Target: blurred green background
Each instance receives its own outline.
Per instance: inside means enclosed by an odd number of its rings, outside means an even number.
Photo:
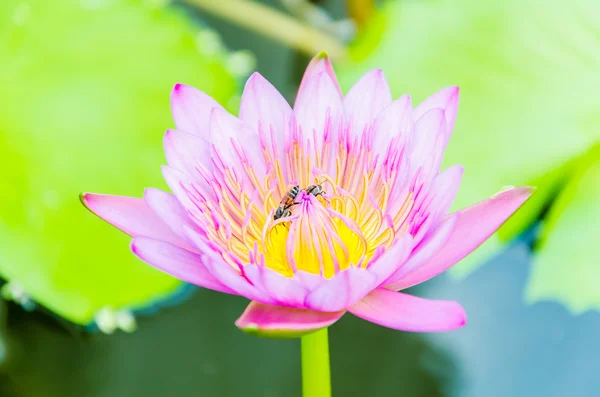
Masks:
[[[0,307],[0,397],[95,396],[300,396],[299,341],[262,340],[243,334],[232,324],[247,303],[242,299],[188,286],[138,261],[128,252],[128,238],[88,213],[76,198],[83,191],[140,196],[147,185],[164,188],[159,167],[163,164],[162,135],[172,124],[168,92],[177,81],[202,89],[235,113],[246,76],[257,69],[292,102],[306,62],[321,49],[329,50],[344,90],[369,68],[382,68],[396,96],[410,92],[415,103],[448,84],[461,86],[459,117],[444,161],[467,168],[456,208],[479,201],[507,185],[538,185],[537,195],[484,246],[449,272],[417,288],[416,295],[461,301],[470,317],[467,328],[447,334],[425,335],[396,332],[347,316],[331,329],[333,390],[336,396],[595,396],[600,385],[597,375],[600,325],[600,257],[595,250],[600,234],[600,7],[596,0],[575,0],[566,4],[530,0],[495,2],[468,0],[210,1],[122,0],[3,0],[0,4],[0,161],[4,171],[0,183],[0,276],[2,280]]]

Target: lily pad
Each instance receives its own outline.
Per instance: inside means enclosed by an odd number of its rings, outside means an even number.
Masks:
[[[216,50],[213,42],[179,9],[162,6],[157,1],[65,0],[54,2],[43,0],[3,0],[0,5],[0,81],[3,99],[0,109],[0,163],[4,172],[0,181],[0,275],[37,302],[76,324],[89,324],[99,310],[142,307],[176,293],[182,283],[136,260],[128,249],[128,238],[86,211],[79,201],[79,192],[86,191],[141,196],[145,186],[164,187],[159,167],[164,161],[161,142],[164,131],[172,126],[169,103],[170,90],[177,81],[196,86],[225,104],[238,93],[238,83],[225,67],[227,53]]]
[[[482,251],[492,252],[529,227],[551,206],[556,218],[568,211],[572,214],[546,225],[547,243],[540,246],[536,269],[548,268],[544,281],[535,279],[543,273],[534,271],[531,284],[560,284],[561,278],[545,249],[563,258],[570,251],[551,236],[581,229],[573,222],[592,208],[599,209],[600,201],[584,205],[575,200],[557,208],[552,202],[557,193],[576,176],[578,161],[600,138],[600,73],[600,3],[593,0],[576,0],[567,4],[546,2],[539,0],[484,2],[473,0],[387,1],[353,47],[351,60],[337,67],[342,85],[347,88],[358,75],[371,68],[382,68],[395,95],[410,93],[416,103],[443,86],[460,85],[461,101],[455,131],[446,153],[445,164],[463,163],[465,171],[455,210],[490,196],[505,185],[534,185],[538,187],[536,197],[520,210],[487,244],[452,269],[451,274],[464,277],[482,263]],[[600,310],[600,301],[592,297],[596,286],[572,286],[553,297],[575,307],[581,307],[581,300]],[[572,273],[596,280],[600,279],[600,262],[577,255],[566,264]],[[590,225],[585,233],[585,241],[600,241],[600,227]],[[558,291],[555,287],[546,290]]]
[[[573,312],[581,313],[587,310],[600,308],[600,289],[597,285],[600,281],[598,247],[599,240],[597,230],[600,224],[600,145],[591,149],[588,155],[582,158],[576,171],[572,178],[562,191],[544,221],[540,244],[541,248],[539,253],[533,260],[531,281],[525,290],[526,298],[530,302],[558,298],[565,302]]]

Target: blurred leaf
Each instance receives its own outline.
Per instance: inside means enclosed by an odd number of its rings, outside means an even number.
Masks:
[[[600,307],[600,290],[598,286],[600,267],[600,260],[598,254],[598,228],[600,224],[600,146],[596,146],[578,162],[578,168],[573,178],[561,193],[544,222],[539,253],[534,258],[531,281],[526,290],[526,298],[530,301],[559,298],[568,305],[571,310],[580,313],[586,310]]]
[[[459,85],[461,89],[461,103],[455,131],[445,158],[446,165],[457,163],[465,165],[465,174],[455,209],[467,206],[488,197],[506,185],[538,185],[537,196],[506,225],[500,236],[507,239],[525,230],[550,203],[557,190],[568,181],[574,160],[600,139],[600,96],[597,91],[600,86],[600,3],[593,0],[579,0],[569,3],[549,3],[538,0],[493,2],[440,0],[387,2],[352,51],[353,60],[337,68],[343,86],[347,89],[359,75],[374,67],[383,69],[396,96],[406,92],[412,94],[415,104],[444,86]],[[600,266],[592,269],[587,261],[572,259],[569,265],[572,272],[599,279]],[[466,275],[480,262],[479,252],[452,269],[453,274]],[[588,229],[588,235],[600,241],[600,227]],[[570,204],[569,210],[583,215],[583,209]],[[487,247],[500,246],[498,236]],[[561,252],[562,246],[553,248]],[[582,296],[590,295],[580,291]]]
[[[3,99],[0,109],[0,162],[4,171],[0,183],[0,275],[17,283],[35,300],[62,316],[78,324],[88,324],[100,307],[109,306],[115,309],[142,306],[173,293],[181,285],[178,281],[133,258],[128,249],[128,238],[86,211],[77,199],[81,191],[141,196],[145,186],[164,187],[159,167],[164,161],[161,142],[164,130],[172,126],[169,104],[170,89],[178,81],[199,87],[224,104],[238,91],[236,82],[224,67],[225,54],[215,49],[215,42],[207,39],[177,9],[151,6],[152,1],[64,0],[56,2],[5,0],[0,4],[0,81]]]

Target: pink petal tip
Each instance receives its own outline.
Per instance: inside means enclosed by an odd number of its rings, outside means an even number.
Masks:
[[[459,303],[451,301],[430,300],[384,289],[376,289],[361,301],[350,308],[349,312],[366,320],[389,328],[412,332],[442,332],[457,329],[466,325],[467,319],[465,311]]]
[[[248,306],[244,312],[235,323],[238,328],[247,333],[252,335],[270,338],[287,339],[299,337],[331,325],[344,315],[345,311],[333,312],[319,312],[307,309],[299,309],[288,307],[266,305],[253,301]]]

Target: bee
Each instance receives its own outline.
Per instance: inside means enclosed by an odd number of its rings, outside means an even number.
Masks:
[[[322,183],[314,184],[310,185],[304,189],[303,188],[304,192],[308,195],[311,194],[316,197],[321,196],[326,193],[322,186],[322,185],[325,181],[320,182]]]
[[[274,220],[276,220],[283,217],[287,217],[291,215],[291,211],[290,208],[294,205],[299,204],[294,201],[300,191],[300,185],[295,185],[288,191],[284,195],[275,211]]]

